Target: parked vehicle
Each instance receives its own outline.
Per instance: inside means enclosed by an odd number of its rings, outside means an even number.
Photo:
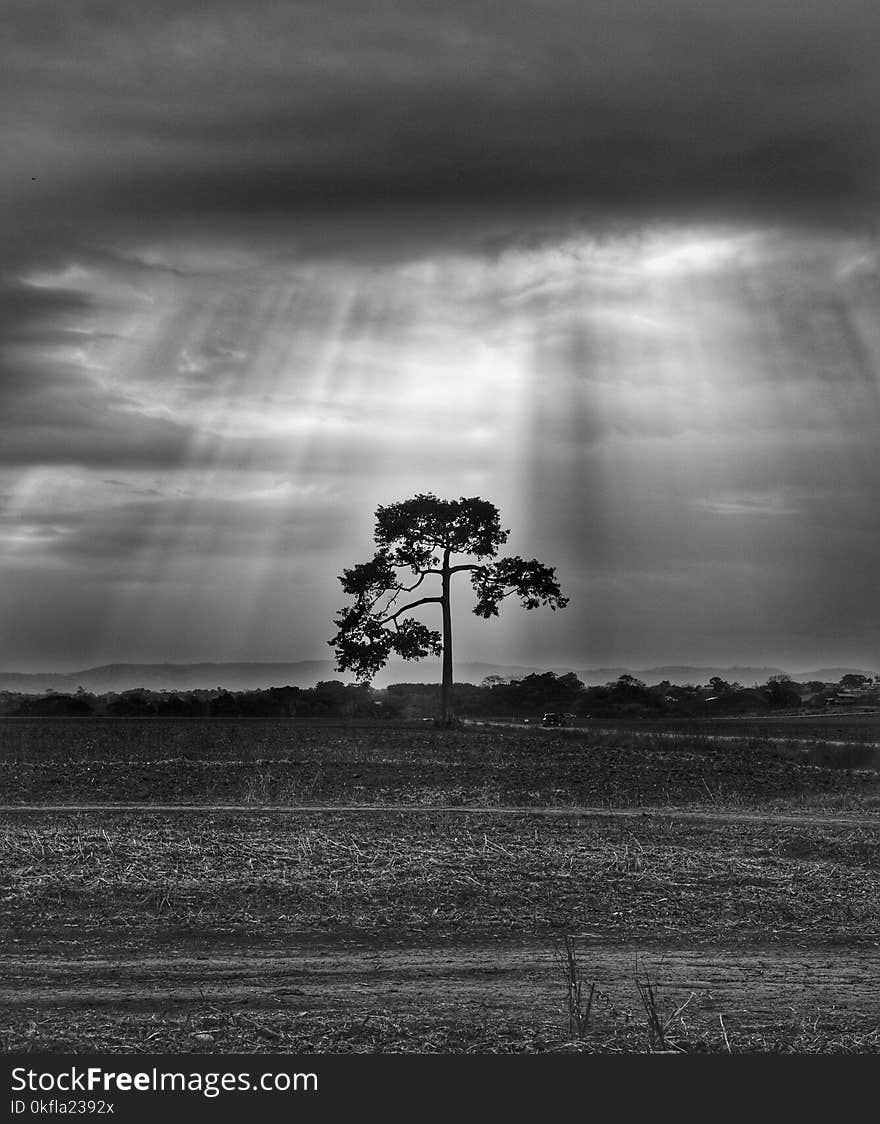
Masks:
[[[547,727],[557,727],[570,725],[574,722],[576,715],[570,712],[548,712],[543,715],[542,722],[542,726]]]

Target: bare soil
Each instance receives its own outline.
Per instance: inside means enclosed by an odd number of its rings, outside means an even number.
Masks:
[[[546,1050],[573,1044],[565,1032],[564,983],[553,950],[545,944],[491,943],[474,946],[366,949],[288,947],[279,954],[236,944],[213,948],[210,954],[184,947],[164,950],[162,956],[82,958],[6,957],[0,1001],[7,1022],[12,1015],[18,1029],[0,1027],[12,1049],[59,1047],[53,1027],[65,1017],[81,1037],[83,1013],[90,1041],[101,1046],[118,1046],[121,1033],[126,1048],[154,1051],[177,1031],[177,1048],[234,1052],[244,1043],[261,1050],[314,1049],[329,1028],[361,1024],[350,1040],[351,1048],[373,1046],[377,1031],[391,1048],[411,1048],[414,1033],[441,1035],[456,1048],[485,1045],[494,1033],[501,1043],[519,1027],[518,1041],[538,1040]],[[679,1049],[792,1049],[819,1040],[836,1041],[840,1049],[877,1049],[880,1018],[876,951],[787,949],[769,947],[638,949],[628,945],[586,944],[579,949],[586,980],[597,985],[590,1024],[577,1046],[587,1048],[648,1046],[645,1016],[635,981],[651,981],[660,1018],[669,1021],[667,1046]]]
[[[107,816],[127,813],[210,816],[223,815],[299,816],[324,814],[364,816],[383,816],[425,814],[459,817],[506,817],[581,818],[605,820],[660,819],[713,823],[752,823],[875,828],[878,822],[876,815],[855,812],[839,815],[820,813],[806,809],[785,814],[769,808],[766,812],[730,810],[716,811],[683,807],[653,806],[650,811],[638,808],[614,808],[575,806],[500,806],[492,807],[449,805],[368,804],[334,805],[304,804],[175,804],[115,803],[23,804],[0,805],[1,816],[97,813]]]
[[[546,736],[546,732],[301,731],[296,740],[287,726],[271,757],[248,757],[241,724],[217,743],[218,727],[190,726],[189,750],[216,757],[151,759],[148,746],[172,734],[130,723],[129,733],[55,724],[45,743],[34,725],[23,742],[0,741],[9,788],[0,791],[0,1047],[13,1051],[414,1052],[877,1052],[880,1048],[880,791],[877,772],[809,762],[760,744],[619,737]],[[595,983],[590,1019],[578,1034],[566,1012],[568,982],[558,956],[565,936],[571,938],[586,995]],[[266,762],[310,769],[317,782],[303,807],[288,799]],[[212,802],[210,776],[230,771],[229,802]],[[279,728],[258,732],[262,754]],[[167,779],[141,794],[143,776]],[[52,782],[33,790],[34,767]]]

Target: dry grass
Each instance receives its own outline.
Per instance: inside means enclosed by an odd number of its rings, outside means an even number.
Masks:
[[[565,1004],[567,1012],[569,1035],[581,1041],[589,1030],[597,984],[593,980],[587,988],[574,942],[569,934],[565,932],[562,939],[562,945],[557,951],[557,962],[565,987]]]
[[[789,739],[784,746],[751,737],[720,741],[703,731],[573,732],[295,729],[284,723],[43,723],[0,726],[0,778],[6,800],[276,803],[453,803],[478,808],[507,804],[644,808],[653,814],[627,819],[397,813],[198,814],[14,813],[0,823],[0,933],[8,955],[27,952],[39,969],[40,956],[93,960],[123,954],[134,958],[180,947],[274,949],[310,941],[323,949],[461,947],[476,943],[538,942],[550,959],[561,932],[566,935],[552,990],[528,1015],[510,1013],[498,995],[476,1017],[464,1001],[389,1007],[347,991],[333,1009],[317,1010],[286,994],[272,1008],[194,1001],[100,1009],[20,1004],[0,1011],[0,1049],[19,1051],[278,1052],[681,1052],[872,1053],[880,1050],[877,1025],[838,996],[801,996],[796,1006],[745,1022],[693,999],[662,974],[656,958],[669,949],[815,949],[865,958],[880,942],[880,846],[876,829],[863,823],[817,824],[808,819],[816,810],[846,814],[880,808],[878,773],[837,767],[844,758],[815,762],[834,746]],[[682,820],[656,810],[665,805],[801,813],[799,822]],[[589,946],[598,943],[657,955],[613,985],[595,974]]]
[[[249,1012],[205,1003],[182,1014],[169,1012],[142,1014],[79,1011],[74,1023],[67,1012],[41,1010],[38,1018],[0,1018],[0,1051],[17,1053],[206,1054],[416,1053],[421,1054],[535,1054],[539,1053],[638,1054],[651,1052],[644,1018],[606,1004],[602,1024],[579,1039],[570,1037],[559,1020],[538,1015],[532,1020],[494,1018],[478,1022],[461,1019],[433,1019],[382,1007],[355,1016],[291,1010]],[[874,1055],[880,1052],[880,1029],[825,1020],[819,1011],[815,1016],[791,1019],[783,1028],[757,1028],[729,1037],[724,1026],[684,1033],[679,1021],[674,1052],[685,1054],[752,1053],[782,1055]]]
[[[880,851],[875,834],[865,829],[683,822],[655,818],[615,825],[578,818],[542,819],[417,815],[315,814],[268,820],[258,814],[205,820],[125,814],[106,820],[95,813],[35,819],[24,814],[0,828],[0,916],[8,927],[62,931],[85,927],[119,932],[172,925],[202,931],[236,929],[265,934],[308,928],[504,934],[548,934],[559,928],[654,940],[687,934],[744,939],[755,934],[823,934],[829,939],[880,931]]]
[[[7,802],[306,803],[383,803],[554,806],[650,807],[680,805],[720,808],[795,805],[807,807],[845,799],[854,808],[880,805],[880,772],[847,767],[875,749],[860,744],[842,748],[823,743],[777,745],[768,741],[646,730],[552,731],[474,727],[449,732],[421,729],[325,729],[274,722],[234,723],[130,720],[126,722],[0,721],[0,788]]]

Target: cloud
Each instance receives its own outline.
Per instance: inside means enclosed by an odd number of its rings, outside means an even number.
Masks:
[[[130,576],[144,559],[171,552],[175,565],[202,567],[206,556],[240,566],[264,549],[274,557],[295,557],[300,560],[338,548],[344,540],[344,530],[339,521],[339,503],[331,505],[324,496],[285,498],[283,494],[256,499],[246,496],[232,500],[209,495],[184,498],[167,496],[76,510],[40,506],[31,510],[18,510],[13,518],[0,516],[0,531],[14,534],[19,542],[18,563],[30,543],[38,553],[27,558],[30,565],[44,563],[51,568],[74,566],[93,573],[97,565],[110,566],[99,573],[102,578]],[[148,575],[157,582],[166,575],[159,571]]]
[[[549,211],[556,205],[607,220],[679,215],[802,217],[826,221],[873,213],[880,143],[873,128],[880,92],[873,54],[880,14],[857,0],[805,6],[792,0],[715,5],[680,0],[646,7],[641,1],[510,3],[494,9],[462,2],[284,4],[258,0],[245,11],[233,4],[101,4],[29,2],[7,5],[8,41],[3,94],[13,126],[6,190],[12,198],[60,224],[65,210],[87,225],[239,223],[257,229],[261,219],[368,209],[386,234],[395,226],[387,211],[437,207],[436,225],[450,206]]]
[[[546,553],[579,594],[547,640],[531,620],[528,644],[576,651],[602,636],[602,661],[649,632],[655,658],[685,657],[686,637],[759,634],[782,625],[828,637],[847,611],[846,630],[867,644],[863,614],[832,588],[848,557],[852,586],[866,592],[880,556],[874,525],[880,404],[880,276],[875,225],[880,81],[874,57],[880,10],[852,0],[837,3],[551,0],[546,3],[275,3],[8,0],[0,86],[4,107],[0,300],[0,468],[17,643],[26,645],[27,567],[45,576],[56,608],[89,578],[98,592],[130,583],[148,591],[117,618],[109,592],[105,636],[71,608],[34,628],[32,652],[59,650],[74,623],[99,659],[113,630],[149,613],[153,644],[216,656],[223,644],[212,588],[236,602],[235,574],[247,574],[253,634],[242,599],[234,637],[282,645],[283,622],[271,606],[291,597],[312,631],[298,639],[303,656],[321,653],[337,569],[370,551],[370,514],[376,505],[424,489],[494,498],[519,536],[516,550]],[[314,561],[310,585],[289,559]],[[151,589],[178,588],[148,610]],[[473,652],[486,640],[462,625]]]
[[[124,395],[107,393],[89,362],[89,349],[97,340],[79,326],[88,323],[95,306],[86,292],[9,280],[0,285],[0,465],[82,461],[110,464],[156,463],[180,460],[186,446],[186,437],[179,427],[126,416]]]

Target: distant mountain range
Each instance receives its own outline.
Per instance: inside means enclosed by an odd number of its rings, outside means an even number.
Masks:
[[[354,681],[352,676],[338,673],[329,659],[279,663],[113,664],[67,673],[32,673],[0,672],[0,690],[36,694],[48,691],[73,692],[80,687],[94,693],[119,692],[139,687],[160,691],[224,688],[230,692],[288,685],[308,688],[323,680]],[[650,685],[667,680],[675,685],[706,684],[714,675],[747,686],[765,682],[770,676],[785,673],[779,667],[749,667],[662,666],[643,669],[616,667],[581,669],[563,667],[543,668],[470,662],[456,665],[456,681],[479,684],[489,675],[517,678],[550,670],[560,675],[572,670],[587,686],[599,685],[615,680],[624,674],[631,674]],[[393,683],[436,683],[439,679],[439,667],[435,662],[409,663],[394,661],[373,680],[378,688]],[[816,680],[835,683],[847,673],[869,674],[863,669],[840,667],[793,674],[792,679],[801,682]]]

